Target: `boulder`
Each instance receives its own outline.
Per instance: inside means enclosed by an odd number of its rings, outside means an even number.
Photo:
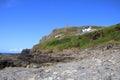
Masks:
[[[2,69],[6,67],[13,67],[14,65],[13,61],[9,60],[0,60],[0,69]]]

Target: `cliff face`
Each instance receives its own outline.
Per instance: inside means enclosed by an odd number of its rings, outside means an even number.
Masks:
[[[34,46],[33,47],[31,51],[31,53],[35,54],[44,53],[51,53],[64,50],[73,48],[84,49],[90,47],[92,47],[96,45],[102,44],[106,42],[111,41],[120,42],[119,39],[120,41],[120,31],[119,27],[120,29],[120,24],[115,24],[117,25],[113,25],[108,27],[101,28],[103,27],[96,26],[92,26],[78,27],[70,27],[58,29],[53,30],[53,32],[49,35],[44,37],[39,43]]]
[[[65,43],[70,41],[74,44],[75,43],[78,41],[75,42],[75,41],[72,37],[76,36],[75,37],[75,38],[79,38],[79,36],[84,35],[82,34],[87,33],[100,29],[104,28],[100,26],[82,26],[80,27],[73,26],[71,27],[67,27],[58,29],[54,29],[48,36],[44,36],[40,41],[38,44],[34,45],[31,51],[31,53],[35,53],[33,54],[44,52],[42,53],[47,52],[52,53],[53,51],[57,51],[59,47],[56,46],[56,45],[60,45],[61,43],[65,45],[61,45],[61,48],[63,46],[63,49],[67,49],[68,48],[64,48],[65,46],[69,46],[70,45]],[[88,29],[89,27],[92,29],[89,31],[83,32],[84,29]],[[71,44],[71,47],[74,47],[74,45],[72,46]],[[49,47],[50,44],[51,47]],[[54,45],[55,43],[55,46]]]
[[[90,26],[82,27],[70,27],[58,29],[53,30],[53,32],[49,35],[42,39],[37,45],[33,46],[33,47],[30,51],[30,56],[33,56],[29,59],[33,62],[38,63],[56,62],[63,62],[73,60],[75,60],[77,56],[75,56],[77,52],[78,51],[85,50],[89,48],[100,48],[98,49],[104,48],[105,50],[110,48],[116,44],[120,44],[120,26],[118,23],[117,25],[113,25],[105,28],[98,27],[96,26],[92,26],[90,27],[94,30],[92,31],[83,33],[82,29],[84,28],[88,29],[89,27]],[[80,33],[80,35],[75,35],[78,33]],[[100,44],[100,47],[96,47],[99,46]],[[106,46],[108,47],[103,47]]]

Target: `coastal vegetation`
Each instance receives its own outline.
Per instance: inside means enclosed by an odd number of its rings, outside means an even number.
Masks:
[[[95,29],[96,27],[96,30],[82,34],[82,33],[81,31],[81,35],[75,35],[75,32],[76,31],[80,31],[82,30],[78,30],[81,28],[77,28],[77,30],[74,29],[76,29],[75,27],[67,28],[66,29],[67,33],[69,34],[67,35],[65,35],[59,38],[57,38],[53,37],[46,40],[41,41],[41,42],[33,47],[33,50],[35,50],[39,52],[41,50],[49,50],[47,51],[61,50],[74,48],[83,49],[90,47],[91,47],[101,44],[109,42],[116,43],[120,43],[120,24],[115,24],[117,25],[114,25],[106,27],[101,27],[93,26],[92,29]],[[60,29],[58,30],[60,33],[60,30],[64,31],[65,34],[65,27],[64,29]],[[52,34],[55,33],[55,30],[54,30]],[[72,35],[68,35],[71,34],[72,34]],[[74,34],[73,34],[71,33],[74,33]]]

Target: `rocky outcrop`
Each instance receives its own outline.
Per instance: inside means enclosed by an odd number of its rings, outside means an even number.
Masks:
[[[74,56],[78,57],[77,58],[77,60],[67,63],[61,63],[54,65],[38,68],[28,68],[30,67],[24,68],[17,67],[13,68],[6,68],[2,70],[0,70],[0,80],[120,80],[120,49],[117,49],[120,48],[119,45],[114,46],[114,44],[111,48],[104,50],[101,49],[99,45],[99,48],[91,48],[80,51],[81,50],[74,51]],[[115,48],[116,46],[117,48]]]
[[[75,59],[76,58],[71,55],[72,51],[66,52],[67,51],[62,52],[64,51],[61,52],[53,53],[42,52],[42,50],[40,54],[32,54],[30,49],[25,49],[20,53],[22,54],[10,55],[11,54],[7,55],[3,55],[1,60],[0,61],[0,69],[4,69],[6,67],[34,67],[38,68],[42,66],[47,66],[58,63],[59,62],[67,62],[71,61]]]
[[[98,50],[99,52],[101,51],[105,51],[113,49],[120,49],[120,44],[116,43],[112,43],[112,41],[110,42],[105,44],[101,44],[101,45],[90,48],[84,49],[86,50],[73,49],[69,49],[61,51],[51,52],[49,53],[44,51],[42,52],[41,50],[40,54],[36,53],[36,54],[31,53],[31,50],[29,49],[25,49],[20,53],[22,54],[16,55],[9,55],[9,59],[7,55],[7,58],[4,57],[4,59],[0,60],[0,69],[2,69],[6,67],[34,67],[38,68],[42,66],[47,66],[62,62],[68,62],[76,60],[81,59],[81,60],[88,57],[89,55],[90,57],[93,50]],[[87,54],[84,53],[91,53],[86,55]],[[79,53],[81,54],[78,54]],[[85,56],[82,56],[83,55]]]
[[[14,65],[13,61],[9,60],[0,60],[0,69],[2,69],[6,67],[13,67]]]
[[[30,50],[32,49],[23,49],[21,53],[21,55],[25,55],[23,56],[28,55],[30,54]]]
[[[30,61],[32,57],[30,54],[31,49],[23,49],[20,55],[19,54],[19,59],[21,59],[21,60],[30,62]]]
[[[29,63],[29,61],[25,60],[24,59],[28,58],[24,56],[23,55],[22,53],[22,59],[20,54],[3,54],[1,55],[0,64],[0,69],[4,69],[6,67],[26,67]]]

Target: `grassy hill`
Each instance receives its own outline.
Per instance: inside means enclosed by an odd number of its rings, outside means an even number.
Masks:
[[[85,33],[81,35],[74,35],[78,32],[81,32],[82,27],[73,27],[58,29],[53,30],[53,32],[48,36],[46,36],[46,41],[45,39],[41,40],[39,44],[35,45],[32,49],[33,52],[38,52],[42,50],[54,51],[55,50],[61,50],[75,48],[82,49],[94,46],[105,43],[109,42],[116,43],[120,43],[120,24],[115,24],[117,25],[113,25],[105,28],[98,27],[96,26],[92,26],[93,29],[97,29],[96,30],[88,33]],[[59,38],[55,38],[55,34],[56,35],[59,34],[63,34],[65,35]]]

